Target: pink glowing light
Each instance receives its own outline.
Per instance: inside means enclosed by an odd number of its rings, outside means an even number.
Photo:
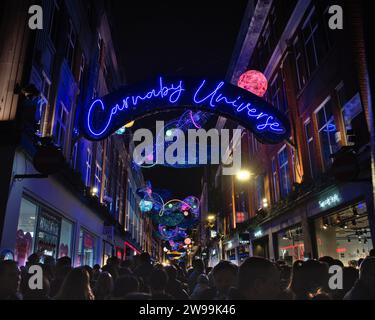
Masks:
[[[240,76],[237,85],[242,88],[260,97],[263,97],[267,90],[268,84],[268,82],[264,75],[260,71],[254,70],[248,70]]]
[[[193,113],[194,112],[190,111],[190,117],[193,124],[197,129],[199,129],[202,127],[200,126],[196,123],[194,119]]]

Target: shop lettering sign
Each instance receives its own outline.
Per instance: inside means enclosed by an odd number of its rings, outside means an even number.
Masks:
[[[256,237],[257,238],[262,236],[263,234],[264,233],[260,230],[259,230],[254,233],[254,237]]]
[[[277,109],[261,98],[244,89],[220,80],[185,78],[171,78],[159,77],[156,81],[152,80],[138,85],[130,85],[107,95],[89,102],[80,115],[80,124],[82,136],[90,140],[100,140],[104,139],[126,124],[137,119],[164,111],[191,109],[214,113],[232,119],[251,131],[261,142],[275,144],[281,142],[290,137],[290,125],[286,116]]]
[[[326,198],[322,200],[319,201],[319,207],[323,209],[334,206],[334,205],[338,204],[341,200],[341,199],[338,193],[333,193],[335,194],[330,195]]]
[[[103,229],[103,234],[106,238],[109,241],[113,241],[114,239],[114,227],[112,226],[104,226]]]

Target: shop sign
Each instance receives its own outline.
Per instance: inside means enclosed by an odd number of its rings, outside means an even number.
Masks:
[[[252,93],[239,87],[220,80],[187,78],[173,78],[159,77],[158,79],[135,85],[130,85],[100,98],[91,101],[84,109],[80,116],[80,126],[83,136],[90,140],[103,140],[127,123],[162,111],[180,110],[188,108],[218,114],[232,119],[251,131],[261,142],[274,144],[282,142],[290,136],[290,125],[287,117],[266,101]]]
[[[210,238],[215,238],[217,235],[217,231],[215,230],[210,230]]]
[[[103,234],[105,238],[106,236],[106,240],[110,241],[114,241],[114,226],[104,226],[103,229]]]
[[[258,231],[254,232],[254,237],[257,238],[264,236],[263,235],[263,234],[262,230],[256,230]]]
[[[250,237],[249,233],[243,233],[239,234],[239,243],[242,245],[246,245],[250,244]]]
[[[341,199],[338,193],[335,193],[331,194],[327,197],[319,201],[319,207],[323,209],[325,209],[336,205],[336,204],[340,203]]]

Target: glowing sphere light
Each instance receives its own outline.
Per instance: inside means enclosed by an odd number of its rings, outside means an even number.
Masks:
[[[237,84],[239,87],[244,89],[260,97],[263,97],[267,90],[268,84],[267,80],[264,75],[260,71],[254,70],[248,70],[240,76],[240,77]]]

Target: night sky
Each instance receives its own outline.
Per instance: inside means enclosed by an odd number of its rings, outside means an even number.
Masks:
[[[110,1],[113,21],[112,26],[119,53],[121,66],[127,83],[132,83],[153,78],[160,75],[214,76],[224,78],[232,55],[247,1],[243,0],[229,1],[137,1],[133,3],[129,1],[114,0]],[[202,174],[202,168],[190,169],[174,169],[162,167],[143,170],[145,178],[151,180],[155,188],[161,188],[172,189],[175,197],[184,197],[188,195],[200,196],[201,188],[200,182]],[[156,120],[148,118],[137,123],[137,127],[150,127]],[[169,119],[174,115],[162,114],[158,119]]]

